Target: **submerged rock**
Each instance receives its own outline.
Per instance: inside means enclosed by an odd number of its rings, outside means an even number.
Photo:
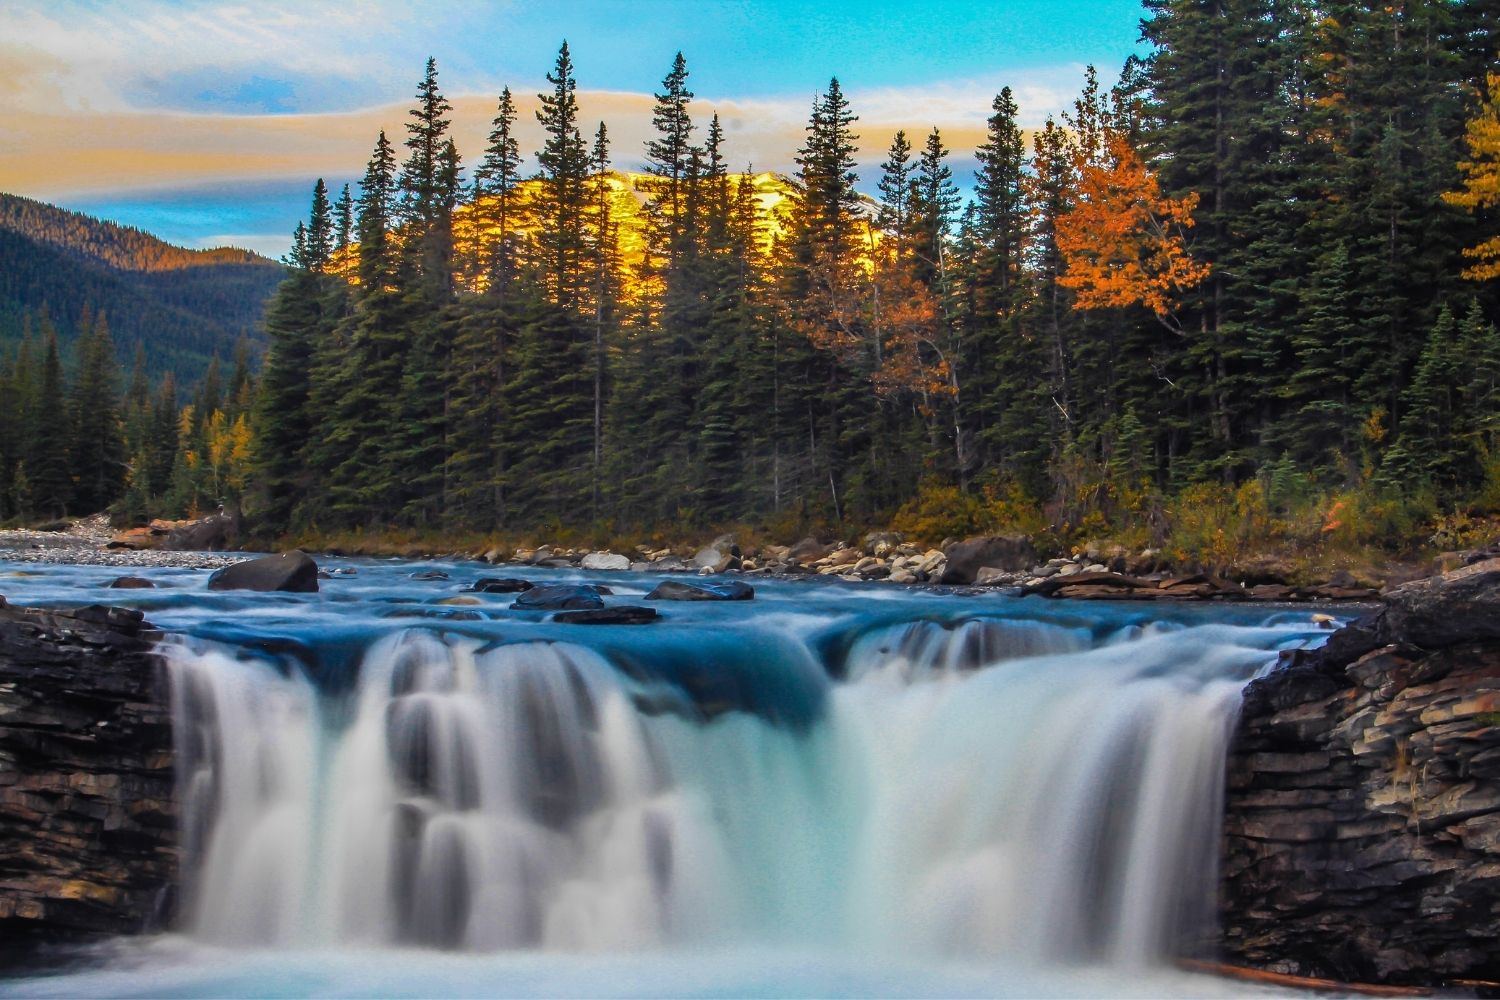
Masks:
[[[742,582],[736,581],[715,584],[701,583],[691,583],[669,580],[661,583],[646,596],[645,600],[682,601],[740,601],[754,599],[754,588]]]
[[[604,607],[604,602],[597,587],[582,585],[558,585],[554,586],[535,587],[522,593],[510,607],[514,610],[535,611],[600,609]]]
[[[108,586],[114,589],[154,589],[157,585],[148,579],[132,576],[121,576],[112,581]]]
[[[435,570],[427,570],[425,571],[420,571],[410,574],[411,579],[417,581],[429,582],[438,581],[447,581],[450,577],[445,571]]]
[[[534,585],[527,580],[512,578],[481,577],[473,583],[469,590],[476,593],[518,593],[530,590]]]
[[[237,590],[300,592],[318,592],[318,567],[312,558],[300,550],[293,550],[279,555],[262,557],[241,562],[217,571],[208,580],[208,590]]]
[[[560,623],[595,625],[631,625],[652,623],[660,618],[659,613],[655,609],[637,606],[618,606],[605,608],[562,611],[552,616],[552,621]]]

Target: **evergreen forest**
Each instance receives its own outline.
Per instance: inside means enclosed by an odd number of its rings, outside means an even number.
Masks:
[[[53,333],[38,329],[1,367],[6,427],[35,426],[0,443],[0,515],[81,512],[111,503],[137,517],[239,504],[264,536],[391,531],[617,538],[748,525],[783,539],[890,526],[932,539],[984,530],[1179,545],[1202,562],[1225,562],[1253,538],[1399,545],[1470,542],[1500,509],[1500,28],[1488,1],[1146,0],[1141,32],[1150,49],[1110,79],[1089,68],[1070,111],[1024,131],[1009,87],[993,97],[972,191],[961,195],[940,130],[899,134],[882,150],[861,144],[859,114],[834,78],[813,102],[791,177],[757,173],[739,159],[718,116],[695,101],[686,58],[667,58],[646,148],[619,151],[578,102],[578,71],[564,42],[540,95],[541,149],[522,150],[511,91],[501,92],[486,147],[459,152],[435,61],[428,60],[405,124],[377,135],[360,184],[332,193],[319,179],[264,325],[270,348],[254,386],[243,352],[227,381],[215,369],[183,411],[176,387],[118,378],[103,360],[109,330],[96,318],[65,390]],[[68,443],[45,445],[36,401],[69,397]],[[878,184],[861,192],[857,172],[878,164]]]

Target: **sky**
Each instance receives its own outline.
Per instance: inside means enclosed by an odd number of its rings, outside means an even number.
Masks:
[[[436,58],[441,89],[454,105],[453,134],[467,163],[480,156],[500,88],[509,85],[521,109],[519,136],[531,171],[541,134],[531,113],[563,39],[573,54],[584,131],[606,122],[617,168],[638,169],[649,133],[652,98],[678,50],[687,59],[695,122],[720,113],[732,166],[790,172],[813,99],[836,76],[857,115],[862,179],[871,188],[893,133],[904,127],[917,146],[933,126],[940,128],[960,182],[969,179],[993,96],[1005,85],[1015,91],[1023,127],[1034,127],[1071,105],[1089,63],[1109,82],[1139,45],[1140,0],[823,0],[527,0],[523,2],[351,0],[338,4],[250,0],[6,0],[0,3],[0,189],[142,228],[187,247],[237,245],[279,257],[308,205],[313,181],[321,175],[333,190],[360,177],[380,128],[398,141],[427,57]]]

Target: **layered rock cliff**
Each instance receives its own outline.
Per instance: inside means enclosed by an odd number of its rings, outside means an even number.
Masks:
[[[1335,634],[1324,650],[1290,656],[1277,672],[1249,686],[1228,763],[1222,884],[1223,948],[1230,960],[1281,971],[1351,980],[1421,983],[1500,979],[1500,559],[1394,590],[1385,609]]]
[[[153,634],[138,612],[101,607],[49,612],[10,607],[0,597],[0,963],[33,954],[38,944],[61,943],[90,936],[141,931],[163,916],[176,877],[177,859],[170,704],[164,668],[153,650]]]

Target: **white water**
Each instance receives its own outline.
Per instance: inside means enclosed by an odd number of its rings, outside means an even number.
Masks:
[[[1094,649],[1088,630],[1022,620],[893,626],[856,639],[819,720],[800,732],[736,710],[703,719],[686,696],[663,682],[632,680],[597,650],[557,641],[497,645],[415,629],[380,639],[367,651],[352,698],[322,696],[297,672],[231,656],[221,647],[182,644],[172,649],[188,833],[187,930],[205,943],[312,948],[430,946],[484,954],[507,950],[632,952],[676,946],[810,948],[871,954],[1145,966],[1175,954],[1210,927],[1222,754],[1242,682],[1275,657],[1264,630],[1226,626],[1132,631]],[[803,664],[766,663],[766,670],[807,669]]]

